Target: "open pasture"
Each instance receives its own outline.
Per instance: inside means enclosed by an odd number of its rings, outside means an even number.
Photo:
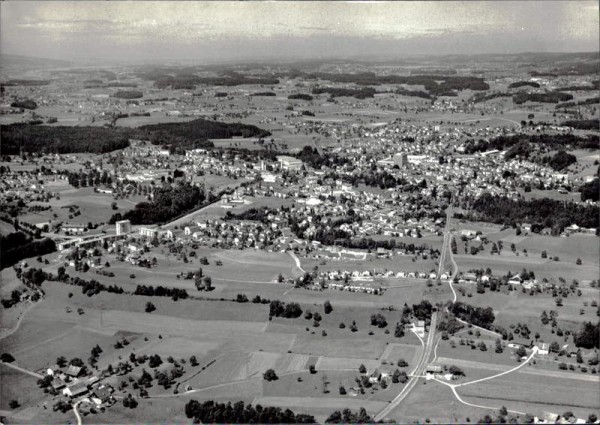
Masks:
[[[600,407],[598,387],[598,382],[585,382],[578,380],[560,379],[520,373],[513,373],[496,378],[457,389],[458,392],[466,401],[479,404],[499,407],[505,405],[508,409],[520,411],[541,416],[547,411],[558,413],[569,411],[580,417],[586,417],[592,412],[597,411]],[[555,388],[560,388],[559,392]]]
[[[415,387],[402,403],[391,412],[387,417],[402,423],[409,423],[413,421],[421,421],[425,418],[429,418],[432,423],[448,423],[463,424],[467,422],[466,418],[470,418],[474,422],[478,419],[486,414],[486,410],[466,406],[458,401],[454,396],[449,388],[433,381],[420,380]]]
[[[335,410],[342,410],[348,407],[348,402],[354,399],[345,396],[341,396],[332,391],[331,395],[327,397],[319,396],[321,397],[296,397],[274,396],[261,397],[255,400],[255,403],[264,406],[276,406],[289,408],[296,413],[304,413],[313,415],[318,420],[322,422]],[[386,403],[382,402],[366,400],[362,401],[357,401],[357,405],[353,410],[357,411],[360,407],[364,407],[369,415],[373,415],[377,413],[385,407]]]
[[[559,257],[559,261],[553,261],[549,259],[543,259],[531,252],[526,256],[522,253],[518,256],[510,251],[506,252],[506,245],[501,255],[492,255],[485,251],[474,256],[467,254],[461,254],[459,248],[459,254],[454,256],[460,270],[483,269],[490,268],[495,275],[504,275],[508,272],[515,273],[521,272],[524,268],[535,273],[536,278],[540,281],[545,277],[549,280],[553,278],[563,277],[569,282],[574,279],[581,280],[597,280],[600,273],[598,265],[591,262],[577,266],[574,259],[570,260]]]
[[[10,401],[17,400],[21,406],[29,406],[38,403],[44,399],[45,395],[39,388],[37,384],[37,378],[34,377],[0,364],[0,409],[8,411],[11,410],[9,406]],[[24,408],[21,407],[16,410],[17,412]]]
[[[319,356],[367,359],[378,359],[385,347],[385,342],[381,340],[354,337],[345,339],[325,337],[327,338],[315,338],[305,335],[298,335],[292,347],[292,352]]]

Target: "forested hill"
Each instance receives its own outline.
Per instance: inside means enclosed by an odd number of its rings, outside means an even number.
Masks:
[[[99,154],[129,147],[129,139],[141,139],[160,140],[160,144],[166,144],[187,146],[197,142],[213,138],[250,137],[265,137],[271,134],[267,131],[254,126],[238,123],[226,123],[197,119],[187,122],[145,125],[137,128],[79,127],[33,125],[18,123],[0,127],[0,149],[4,155],[13,155],[18,154],[21,147],[24,152],[35,153],[94,153]]]
[[[565,227],[574,224],[586,228],[597,228],[600,221],[600,208],[593,205],[584,205],[571,202],[564,202],[547,198],[527,200],[515,200],[489,194],[485,194],[476,199],[466,199],[461,206],[470,211],[465,214],[456,213],[454,217],[477,221],[482,221],[513,226],[525,223],[531,223],[533,232],[538,232],[545,228],[551,228],[553,234],[557,235],[561,233]]]
[[[172,137],[186,138],[190,140],[217,139],[224,139],[234,137],[266,137],[271,135],[271,133],[255,126],[239,123],[226,123],[201,119],[197,119],[192,121],[173,123],[161,123],[142,126],[136,129],[149,135],[157,132],[166,134]]]
[[[19,154],[20,146],[24,152],[33,153],[58,153],[62,154],[73,153],[92,153],[101,154],[124,148],[129,146],[128,139],[132,137],[133,131],[129,129],[119,128],[91,127],[77,127],[32,125],[17,123],[0,127],[0,149],[3,155],[14,155]]]

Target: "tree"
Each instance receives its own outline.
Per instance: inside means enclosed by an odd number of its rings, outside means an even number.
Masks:
[[[60,367],[62,368],[63,367],[67,364],[67,361],[65,357],[63,356],[59,356],[56,360],[56,364]]]
[[[309,367],[309,371],[311,374],[315,374],[317,373],[316,368],[314,364],[311,364]]]
[[[554,353],[558,353],[560,350],[560,346],[558,342],[554,341],[549,345],[549,351]]]
[[[339,390],[339,394],[342,395],[346,395],[347,393],[347,392],[344,386],[342,385],[340,385]]]
[[[331,313],[333,309],[329,300],[326,300],[324,304],[324,310],[325,314],[327,314]]]
[[[9,353],[2,353],[0,356],[0,361],[4,362],[5,363],[10,363],[14,361],[16,359]]]
[[[278,378],[278,377],[273,369],[268,369],[263,375],[263,378],[268,382],[279,379]]]
[[[11,409],[15,409],[19,407],[20,405],[18,401],[13,399],[9,403],[9,408]]]
[[[156,308],[153,303],[149,302],[147,302],[145,307],[145,311],[148,313],[150,313],[156,310]]]
[[[409,366],[408,362],[407,362],[403,359],[399,359],[397,363],[397,366],[400,367],[407,367]]]
[[[361,364],[359,367],[359,371],[362,375],[363,374],[367,372],[367,370],[364,364]]]
[[[523,346],[519,346],[515,353],[516,355],[519,359],[525,356],[526,356],[527,353],[525,347]]]
[[[204,285],[206,291],[211,291],[212,289],[212,281],[211,277],[207,276],[206,275],[203,279]]]

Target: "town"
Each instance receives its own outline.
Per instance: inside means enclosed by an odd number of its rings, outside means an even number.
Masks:
[[[600,283],[599,54],[593,52],[424,57],[380,62],[331,60],[226,64],[83,64],[3,54],[0,70],[0,206],[0,415],[2,423],[154,423],[158,422],[281,423],[600,423]]]

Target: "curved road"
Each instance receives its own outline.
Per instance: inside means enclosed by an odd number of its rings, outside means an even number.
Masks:
[[[74,412],[76,416],[77,422],[78,425],[82,425],[82,419],[77,409],[78,406],[81,401],[79,401],[72,405],[72,407]]]

